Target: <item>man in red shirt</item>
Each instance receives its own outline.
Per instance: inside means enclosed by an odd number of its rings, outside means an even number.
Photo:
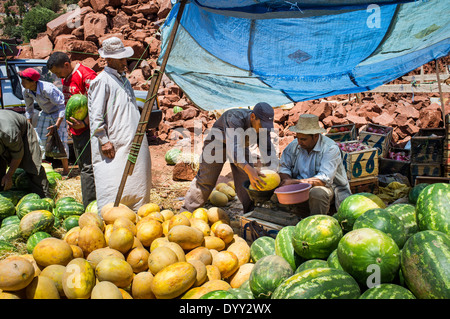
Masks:
[[[90,142],[89,117],[82,121],[79,121],[74,118],[66,119],[73,142],[74,150],[80,170],[80,176],[81,182],[83,203],[85,207],[91,202],[96,200],[95,186],[92,162]],[[79,63],[72,62],[67,54],[63,52],[53,52],[47,62],[47,68],[58,77],[62,79],[63,92],[66,103],[73,94],[82,94],[87,95],[90,83],[97,75],[95,71]]]

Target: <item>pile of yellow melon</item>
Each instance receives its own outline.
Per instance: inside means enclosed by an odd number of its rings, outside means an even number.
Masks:
[[[115,207],[111,204],[104,207],[101,212],[102,219],[95,213],[86,212],[79,218],[79,226],[68,231],[62,239],[52,237],[41,240],[35,247],[32,254],[11,256],[0,261],[0,298],[53,299],[65,298],[70,299],[166,299],[174,298],[195,299],[211,291],[237,288],[248,279],[253,265],[250,261],[250,247],[246,241],[233,232],[228,215],[222,209],[215,207],[209,209],[199,208],[192,213],[186,212],[175,214],[170,210],[162,210],[155,204],[149,203],[141,207],[137,214],[125,206]]]
[[[218,183],[215,187],[213,191],[211,193],[209,199],[210,202],[213,206],[222,207],[226,206],[230,200],[232,200],[236,195],[234,182],[232,181],[231,181],[227,183]]]

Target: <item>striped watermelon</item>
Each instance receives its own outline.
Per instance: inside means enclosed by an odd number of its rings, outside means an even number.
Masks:
[[[342,266],[340,265],[339,260],[337,254],[337,249],[336,249],[328,256],[327,261],[328,267],[333,268],[339,269],[343,270]]]
[[[232,293],[237,299],[254,299],[254,297],[250,288],[249,281],[250,280],[246,280],[239,288],[233,288],[228,290],[228,292]]]
[[[8,225],[15,224],[19,224],[20,222],[20,220],[17,215],[13,215],[13,216],[8,217],[2,220],[1,227],[1,228],[6,226]]]
[[[292,239],[295,231],[295,226],[284,226],[277,234],[275,240],[275,254],[279,256],[284,258],[291,266],[294,272],[298,267],[304,260],[303,258],[298,255],[295,251],[292,243]]]
[[[53,209],[52,205],[46,200],[44,199],[31,199],[25,201],[21,203],[19,207],[16,211],[17,216],[21,219],[30,212],[40,210],[52,211]]]
[[[436,183],[430,185],[423,189],[418,198],[416,208],[417,222],[420,230],[435,230],[443,232],[450,236],[450,184],[446,183]]]
[[[381,284],[367,290],[360,296],[360,299],[416,299],[412,292],[405,288],[401,286],[394,284],[387,283],[385,284]]]
[[[17,248],[12,244],[5,240],[0,240],[0,257],[3,254],[11,252],[16,252],[17,250]]]
[[[438,231],[430,230],[425,230],[417,233],[410,237],[405,244],[402,250],[401,257],[401,268],[404,279],[407,286],[418,299],[450,299],[450,236]]]
[[[303,271],[307,269],[320,268],[327,268],[329,267],[327,262],[326,260],[318,259],[309,259],[301,264],[296,270],[295,273],[298,273]]]
[[[283,258],[277,255],[269,255],[258,260],[254,266],[250,274],[249,281],[250,288],[255,299],[269,299],[276,288],[286,279],[293,275],[293,271],[289,263]]]
[[[72,203],[67,203],[61,204],[56,206],[55,211],[55,215],[60,216],[58,217],[64,219],[70,216],[76,215],[81,216],[85,211],[84,205],[78,202],[70,202]]]
[[[215,291],[211,291],[201,296],[200,299],[237,299],[237,297],[233,294],[230,292],[226,290],[213,290]]]
[[[36,210],[38,211],[33,211],[24,216],[20,221],[19,225],[21,234],[22,237],[27,238],[33,234],[41,231],[46,232],[50,232],[54,223],[54,216],[51,212],[44,210]]]
[[[34,193],[28,193],[21,198],[16,205],[16,210],[18,210],[23,202],[25,202],[32,199],[39,199],[41,198],[38,194]]]
[[[272,295],[272,299],[357,299],[360,295],[360,289],[358,284],[355,279],[343,270],[331,268],[316,268],[305,270],[292,276],[279,285]]]
[[[21,237],[20,229],[19,224],[11,224],[4,227],[0,228],[0,240],[2,240],[11,241]]]
[[[408,195],[408,200],[410,204],[416,205],[417,203],[418,198],[423,189],[427,187],[430,184],[426,183],[421,183],[419,184],[418,184],[411,189]]]
[[[176,148],[171,148],[173,149],[168,150],[165,155],[165,160],[168,165],[175,165],[177,162],[178,158],[181,153],[181,150]]]
[[[343,200],[339,207],[337,214],[337,218],[342,228],[346,232],[353,230],[353,225],[357,218],[368,210],[374,208],[386,208],[386,206],[382,200],[377,196],[373,194],[369,193],[358,193],[349,196]]]
[[[357,218],[354,224],[353,229],[365,228],[370,228],[377,229],[383,232],[393,238],[396,243],[401,250],[406,240],[406,233],[404,223],[395,215],[385,209],[377,208],[375,209],[371,209],[367,211],[362,215]]]
[[[68,231],[73,228],[79,226],[79,222],[80,216],[76,215],[72,216],[70,216],[65,219],[64,220],[62,224],[65,230]]]
[[[19,202],[21,198],[25,196],[27,193],[24,191],[9,189],[11,190],[5,191],[1,191],[0,193],[0,197],[3,197],[9,199],[15,206]]]
[[[73,203],[78,201],[74,198],[70,196],[64,196],[66,197],[62,197],[56,201],[56,207],[60,206],[64,204]]]
[[[404,204],[401,203],[397,204],[393,204],[386,207],[386,210],[392,213],[402,220],[405,228],[406,238],[407,239],[419,230],[416,219],[416,206],[409,204]]]
[[[354,277],[360,284],[369,286],[371,284],[370,280],[377,280],[377,283],[391,283],[397,274],[400,267],[400,251],[397,245],[393,239],[384,233],[376,229],[366,228],[361,228],[349,232],[341,238],[337,250],[338,260],[344,270]]]
[[[11,216],[15,214],[16,211],[15,208],[14,204],[8,199],[4,197],[0,197],[0,220]]]
[[[88,206],[86,208],[85,212],[89,212],[96,213],[97,215],[98,211],[97,201],[95,200],[88,204]]]
[[[72,117],[78,120],[84,120],[86,117],[88,113],[88,103],[87,98],[85,95],[81,94],[73,94],[69,99],[66,104],[65,115],[66,120],[70,121],[71,116]]]
[[[26,246],[27,250],[27,252],[31,254],[32,253],[35,246],[43,239],[51,237],[51,236],[49,233],[40,231],[33,234],[28,238]]]
[[[251,258],[255,264],[260,258],[270,255],[275,255],[275,239],[271,237],[267,236],[262,236],[253,241],[250,247],[250,254]]]
[[[295,252],[300,256],[306,259],[326,259],[333,250],[337,248],[339,241],[343,237],[343,232],[337,220],[331,216],[325,215],[313,215],[299,221],[295,227],[295,231],[292,241]]]

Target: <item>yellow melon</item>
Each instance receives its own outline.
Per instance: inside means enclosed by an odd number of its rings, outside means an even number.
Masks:
[[[194,227],[183,225],[177,225],[170,229],[167,236],[170,242],[174,242],[181,246],[185,250],[190,250],[195,248],[201,246],[204,240],[204,236],[202,232]]]
[[[84,257],[84,253],[82,249],[79,246],[75,245],[70,245],[70,246],[72,249],[73,254],[73,258],[82,258]]]
[[[207,223],[208,223],[208,219],[207,210],[206,208],[198,208],[193,211],[191,219],[192,218],[197,218],[203,220]]]
[[[87,225],[82,228],[79,234],[78,241],[78,245],[83,251],[86,257],[93,251],[99,248],[106,247],[106,241],[103,233],[99,227],[95,225]]]
[[[69,299],[86,299],[90,298],[91,292],[96,282],[94,270],[90,264],[86,259],[81,258],[77,258],[70,261],[67,265],[63,274],[62,281],[62,285],[64,292],[65,296]]]
[[[213,190],[209,198],[210,203],[215,206],[222,207],[226,206],[228,203],[228,196],[225,194],[219,191]]]
[[[192,213],[188,211],[182,211],[184,212],[180,212],[180,214],[185,215],[189,220],[192,216]]]
[[[38,265],[45,267],[53,264],[57,264],[65,266],[73,259],[73,252],[71,247],[68,243],[63,240],[56,238],[50,237],[42,240],[35,246],[32,253],[33,257]]]
[[[188,261],[191,264],[195,267],[197,275],[196,276],[196,280],[193,285],[194,286],[199,286],[203,284],[206,281],[207,277],[207,273],[206,266],[202,261],[193,259]]]
[[[162,247],[158,247],[151,252],[148,258],[148,267],[150,272],[154,275],[156,274],[164,268],[179,261],[178,258],[173,250],[164,246],[160,246]]]
[[[66,266],[58,265],[50,265],[46,267],[45,267],[40,274],[40,276],[44,276],[50,278],[54,283],[58,291],[60,296],[65,296],[62,284],[62,280],[64,272],[65,272]]]
[[[121,292],[117,286],[110,282],[106,281],[101,281],[96,284],[92,290],[91,297],[91,299],[123,299],[123,297]]]
[[[141,242],[144,247],[150,247],[152,243],[155,239],[160,237],[163,235],[163,231],[162,224],[156,220],[150,219],[148,220],[147,220],[138,227],[136,236],[139,241]]]
[[[221,239],[226,243],[224,244],[229,244],[233,239],[234,232],[230,225],[223,223],[216,226],[213,234],[217,237]]]
[[[29,285],[25,289],[27,299],[60,299],[60,296],[55,284],[50,278],[43,276],[36,276]]]
[[[177,262],[166,267],[160,271],[155,275],[151,284],[151,288],[157,299],[172,299],[181,295],[189,289],[193,285],[196,280],[196,270],[194,266],[187,262]]]
[[[167,221],[171,219],[174,215],[173,211],[168,209],[165,209],[160,212],[164,219],[164,221]]]
[[[189,289],[186,293],[181,296],[181,299],[198,299],[210,291],[208,288],[199,286],[201,287],[196,287]]]
[[[126,260],[130,265],[132,268],[134,273],[137,273],[148,270],[148,258],[150,254],[148,250],[144,248],[133,248],[128,254],[126,258]]]
[[[180,225],[190,226],[191,224],[189,218],[184,214],[176,214],[169,220],[168,229],[169,230],[175,226]]]
[[[221,187],[220,192],[224,193],[228,198],[228,200],[232,200],[236,195],[236,194],[235,190],[231,187],[227,185],[223,185],[225,186]]]
[[[190,219],[191,227],[193,227],[199,229],[203,234],[205,236],[209,236],[211,233],[211,229],[208,223],[203,219],[196,218],[192,218]]]
[[[186,254],[186,261],[190,262],[190,261],[194,260],[198,260],[202,262],[206,265],[210,265],[212,262],[212,255],[209,249],[205,247],[198,247],[194,249],[193,249]]]
[[[207,213],[208,215],[208,221],[211,225],[220,220],[224,220],[225,222],[229,224],[230,222],[230,218],[226,212],[222,209],[218,207],[212,207],[210,208],[209,208]]]
[[[220,271],[222,278],[226,278],[230,277],[233,273],[237,271],[239,267],[239,261],[236,255],[233,253],[229,251],[220,251],[220,252],[216,254],[213,258],[212,264],[218,267]]]
[[[151,252],[156,248],[164,245],[169,242],[167,237],[158,237],[160,238],[156,238],[152,243],[150,247],[150,252]]]
[[[145,217],[151,213],[156,212],[160,212],[160,208],[158,204],[154,203],[149,203],[142,205],[138,210],[137,214],[141,217]]]
[[[241,266],[244,264],[249,263],[250,259],[250,246],[244,241],[237,241],[228,246],[227,251],[233,252],[237,257],[239,261],[239,266]]]
[[[133,299],[132,295],[128,292],[122,288],[118,288],[120,292],[122,295],[122,299]]]
[[[132,222],[132,221],[125,217],[120,217],[116,219],[113,224],[113,230],[118,229],[116,228],[124,227],[130,230],[133,234],[133,236],[135,236],[137,231],[136,226],[136,224]]]
[[[124,255],[120,252],[116,250],[109,247],[103,247],[105,248],[100,248],[93,251],[86,258],[93,268],[95,269],[99,262],[108,257],[116,257],[125,260],[125,259]]]
[[[218,183],[215,187],[215,190],[220,191],[221,191],[221,188],[225,186],[228,186],[227,183],[221,182],[222,183]]]
[[[221,278],[221,276],[219,268],[215,265],[206,265],[207,275],[207,281],[220,280]]]
[[[133,270],[130,264],[129,265],[126,261],[116,257],[107,257],[100,262],[95,269],[95,275],[99,281],[109,281],[116,285],[117,287],[122,288],[128,287],[131,283],[133,278]]]
[[[89,212],[85,212],[80,216],[78,224],[81,229],[86,226],[89,225],[95,225],[99,227],[103,232],[104,230],[104,223],[103,221],[97,213]]]
[[[131,287],[131,294],[134,299],[154,299],[156,298],[151,288],[151,285],[153,281],[154,277],[150,272],[141,272],[137,274],[134,277]]]
[[[120,205],[117,207],[109,207],[108,209],[102,208],[101,213],[103,219],[106,224],[113,224],[116,219],[120,217],[125,217],[129,219],[134,223],[136,222],[136,218],[137,214],[132,210],[126,206],[124,205]]]
[[[108,246],[113,249],[115,249],[119,251],[124,254],[128,252],[132,247],[134,242],[134,236],[132,232],[132,231],[125,227],[118,227],[120,228],[113,229],[109,239]]]
[[[16,256],[11,256],[4,259],[0,261],[0,290],[9,291],[17,291],[22,289],[26,287],[32,281],[35,274],[35,269],[31,262],[26,259],[22,257]]]
[[[178,244],[174,242],[168,242],[164,244],[164,246],[169,248],[174,251],[174,252],[177,256],[179,262],[187,261],[186,260],[186,255],[182,247]]]
[[[255,264],[251,263],[247,263],[242,265],[241,265],[237,271],[229,278],[229,282],[232,288],[239,288],[245,281],[249,280],[250,275],[253,268]]]
[[[208,291],[223,290],[228,290],[232,288],[230,284],[227,282],[221,279],[216,279],[205,282],[202,286],[210,290]]]
[[[209,249],[211,250],[212,249],[219,251],[225,249],[226,245],[224,241],[220,238],[213,236],[205,236],[204,239],[204,246]]]
[[[77,245],[78,243],[78,239],[81,228],[78,226],[72,228],[64,235],[63,239],[64,241],[71,245]]]
[[[264,177],[260,176],[262,180],[266,183],[263,187],[260,187],[256,190],[263,191],[268,191],[276,188],[280,185],[281,181],[280,175],[276,172],[272,170],[268,170],[267,169],[259,171],[266,176]],[[249,189],[254,190],[255,190],[250,184]]]

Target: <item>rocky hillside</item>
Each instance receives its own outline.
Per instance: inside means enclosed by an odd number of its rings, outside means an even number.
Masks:
[[[122,39],[125,45],[133,47],[135,54],[129,64],[129,79],[134,88],[140,90],[148,90],[150,78],[160,52],[160,39],[158,31],[171,9],[171,0],[81,0],[78,4],[80,9],[64,14],[47,24],[47,30],[22,48],[21,57],[46,59],[53,51],[67,51],[72,59],[79,61],[97,71],[101,71],[106,63],[96,54],[104,39],[114,35]],[[301,113],[312,113],[318,115],[324,127],[328,128],[333,125],[353,123],[359,128],[368,123],[372,123],[394,127],[393,142],[401,147],[421,128],[441,126],[442,114],[440,104],[430,102],[430,97],[439,97],[438,93],[428,94],[413,94],[406,89],[403,94],[379,94],[363,93],[356,99],[355,95],[334,96],[323,99],[296,103],[291,110],[276,109],[275,123],[280,131],[280,150],[294,138],[288,127],[295,124]],[[167,140],[175,128],[180,127],[193,131],[194,120],[200,120],[204,129],[211,126],[215,118],[214,114],[199,110],[185,96],[177,85],[164,76],[159,92],[159,100],[164,116],[159,128],[153,134],[163,140]],[[425,73],[435,73],[435,66],[433,61],[423,67]],[[449,57],[440,60],[440,68],[443,73],[450,60]],[[174,115],[172,108],[176,105],[180,106],[185,110]],[[409,75],[418,75],[421,69],[413,70]],[[391,83],[407,83],[400,78]],[[450,94],[444,94],[449,99]]]

